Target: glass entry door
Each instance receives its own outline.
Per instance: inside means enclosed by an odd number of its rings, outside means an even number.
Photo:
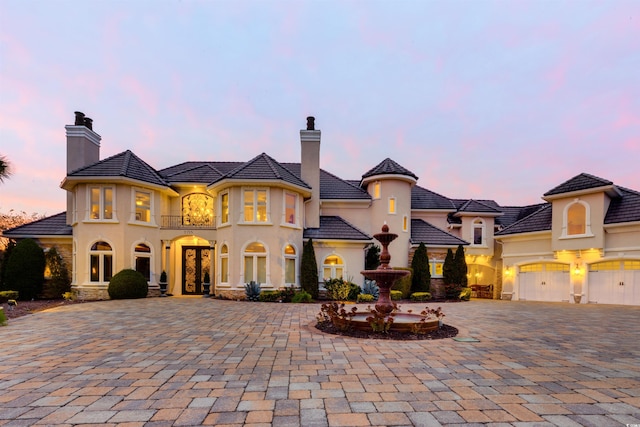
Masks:
[[[186,246],[182,250],[183,265],[182,274],[182,295],[193,295],[202,294],[202,284],[204,281],[204,276],[205,272],[210,271],[210,247]]]

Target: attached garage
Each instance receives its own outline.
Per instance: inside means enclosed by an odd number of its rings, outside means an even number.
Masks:
[[[588,283],[588,291],[587,295],[589,303],[636,305],[640,305],[640,260],[612,260],[594,263],[589,266]]]
[[[567,264],[555,263],[534,263],[519,266],[519,300],[537,301],[560,302],[569,300],[570,292],[570,266]]]

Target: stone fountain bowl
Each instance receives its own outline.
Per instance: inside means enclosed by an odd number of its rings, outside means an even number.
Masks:
[[[439,319],[429,319],[422,321],[420,320],[424,317],[418,314],[406,313],[398,313],[393,316],[394,320],[390,328],[390,331],[394,331],[408,333],[427,333],[439,329]],[[371,315],[368,313],[357,313],[348,321],[354,329],[362,331],[371,331],[372,327],[366,319]]]
[[[372,280],[376,280],[376,282],[380,287],[380,284],[388,284],[390,286],[397,280],[411,273],[406,270],[380,269],[374,270],[365,270],[361,272],[365,277]]]

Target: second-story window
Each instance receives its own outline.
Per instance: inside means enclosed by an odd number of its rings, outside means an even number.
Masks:
[[[389,200],[389,206],[388,213],[391,214],[395,214],[396,212],[396,201],[395,197],[390,197]]]
[[[244,189],[244,222],[267,222],[267,189]]]
[[[226,192],[221,194],[220,198],[220,202],[221,222],[223,224],[225,224],[229,222],[229,194],[230,193]]]
[[[567,210],[567,235],[581,235],[586,234],[586,209],[584,205],[580,203],[572,203]]]
[[[90,187],[90,220],[112,220],[113,218],[114,191],[113,187]]]
[[[297,195],[293,193],[285,192],[285,223],[294,225],[297,221],[296,220],[297,212],[296,214],[297,199]]]
[[[475,219],[473,222],[473,245],[484,245],[484,241],[485,227],[484,221],[480,219]]]
[[[135,221],[146,222],[151,222],[151,193],[135,190]]]

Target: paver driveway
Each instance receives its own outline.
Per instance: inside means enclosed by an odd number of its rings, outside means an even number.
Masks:
[[[67,306],[13,320],[0,330],[0,425],[111,425],[144,426],[227,425],[321,426],[455,425],[459,424],[593,426],[640,424],[640,307],[584,305],[478,300],[465,303],[444,304],[445,322],[461,329],[458,337],[475,337],[480,342],[359,340],[323,334],[311,328],[320,305],[239,302],[176,297],[90,303]]]

